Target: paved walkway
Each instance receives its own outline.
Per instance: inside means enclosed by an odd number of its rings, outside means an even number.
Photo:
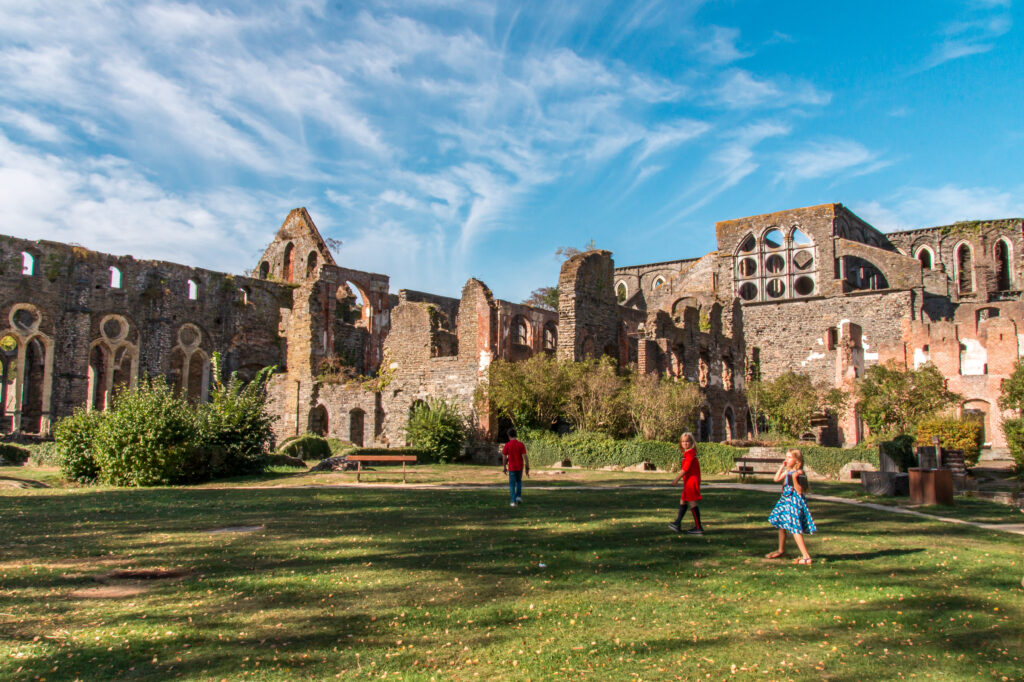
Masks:
[[[992,524],[923,513],[916,510],[840,497],[808,493],[808,499],[840,504],[859,506],[890,513],[918,517],[924,519],[1011,533],[1024,536],[1024,523],[1012,524]],[[409,484],[340,482],[335,484],[323,484],[272,486],[235,486],[215,489],[237,489],[241,488],[258,490],[279,489],[324,488],[396,489],[467,490],[465,491],[492,489],[507,490],[507,484]],[[669,484],[653,485],[574,485],[556,486],[542,485],[528,485],[528,492],[624,490],[664,490],[673,488]],[[704,489],[729,489],[752,490],[775,493],[779,490],[778,484],[761,484],[716,482],[701,484]]]

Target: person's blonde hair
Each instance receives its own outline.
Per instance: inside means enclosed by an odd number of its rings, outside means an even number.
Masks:
[[[695,446],[696,440],[691,432],[685,432],[680,436],[679,443],[681,445],[683,440],[686,439],[693,445]]]
[[[800,450],[796,449],[789,449],[786,453],[787,455],[792,454],[798,463],[799,466],[796,468],[802,469],[804,466],[804,458]]]

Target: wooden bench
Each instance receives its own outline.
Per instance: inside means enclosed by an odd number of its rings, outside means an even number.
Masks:
[[[418,458],[413,455],[351,455],[346,458],[346,462],[357,462],[356,477],[358,483],[362,472],[362,466],[364,462],[369,463],[402,463],[402,471],[403,483],[406,483],[406,463],[416,464]]]
[[[775,474],[775,469],[756,469],[754,465],[759,464],[774,465],[776,469],[779,464],[785,462],[784,458],[766,458],[744,457],[736,457],[734,461],[735,468],[728,473],[739,474],[741,482],[748,476],[758,474]]]

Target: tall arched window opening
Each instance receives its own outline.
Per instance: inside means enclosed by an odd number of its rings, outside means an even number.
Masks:
[[[967,294],[973,292],[973,262],[970,247],[966,244],[961,244],[956,251],[957,277],[958,293],[963,294]]]
[[[1011,288],[1010,263],[1009,247],[1005,239],[998,239],[995,245],[995,254],[996,285],[998,291],[1009,291]]]
[[[293,282],[294,278],[294,246],[292,243],[288,243],[285,248],[284,252],[283,269],[283,274],[285,282]]]
[[[933,261],[932,256],[932,252],[927,248],[923,248],[919,250],[917,257],[923,269],[932,269],[932,265]]]
[[[306,267],[306,278],[312,277],[316,269],[318,262],[318,255],[316,251],[311,251],[308,256]]]

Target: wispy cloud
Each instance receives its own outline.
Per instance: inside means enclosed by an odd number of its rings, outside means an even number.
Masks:
[[[479,0],[374,0],[358,4],[300,0],[270,6],[149,0],[146,4],[38,2],[0,4],[0,119],[8,158],[0,160],[8,185],[0,209],[40,234],[60,239],[77,219],[77,242],[238,270],[249,265],[217,253],[242,224],[229,208],[236,201],[247,239],[264,240],[290,206],[307,204],[326,234],[337,229],[353,266],[398,273],[406,285],[456,292],[470,264],[481,257],[488,233],[524,226],[522,206],[564,179],[614,174],[619,187],[674,180],[686,164],[701,170],[666,200],[662,215],[694,210],[746,179],[763,164],[754,151],[763,139],[790,133],[795,117],[785,107],[825,107],[832,97],[801,76],[732,66],[751,55],[737,28],[699,23],[700,0],[634,0],[600,5],[572,0],[539,10]],[[666,69],[604,49],[643,40],[650,30],[668,38],[670,53],[692,60],[686,68]],[[127,234],[103,216],[152,216],[156,228]],[[411,265],[386,239],[420,250],[434,264]]]
[[[275,230],[262,219],[270,212],[280,214],[286,210],[286,200],[252,192],[226,188],[186,195],[173,195],[136,172],[127,160],[108,156],[75,163],[52,155],[39,154],[0,135],[0,223],[19,227],[19,233],[59,241],[81,243],[87,247],[106,252],[192,264],[236,273],[251,268],[257,256],[239,249],[238,244],[265,244]]]
[[[57,126],[42,120],[31,113],[8,107],[0,107],[0,123],[7,124],[20,130],[32,138],[45,142],[57,142],[65,140],[66,136]]]
[[[850,204],[860,216],[880,229],[890,231],[950,224],[962,220],[975,220],[1024,217],[1024,185],[1010,191],[988,187],[968,187],[950,184],[937,187],[907,187],[896,192],[886,199]]]
[[[711,26],[701,32],[699,41],[694,49],[695,53],[711,64],[724,64],[732,62],[748,57],[751,53],[746,53],[739,50],[736,44],[740,35],[739,29],[717,26]]]
[[[928,70],[946,62],[969,56],[988,52],[994,48],[997,39],[1009,32],[1012,26],[1012,18],[1009,12],[1010,2],[983,0],[975,3],[977,13],[982,15],[968,20],[951,23],[945,26],[941,33],[943,39],[935,47],[922,66],[921,70]]]
[[[885,167],[889,163],[879,159],[878,155],[856,141],[844,139],[833,139],[809,143],[794,151],[782,155],[781,160],[782,165],[775,180],[782,182],[808,180],[829,177],[845,172],[852,174],[862,174],[875,171]]]
[[[776,80],[769,78],[759,78],[746,70],[732,69],[712,92],[716,102],[730,108],[739,109],[748,109],[758,107],[782,107],[794,104],[809,105],[824,105],[830,102],[832,94],[820,91],[808,83],[792,82],[787,79]]]

